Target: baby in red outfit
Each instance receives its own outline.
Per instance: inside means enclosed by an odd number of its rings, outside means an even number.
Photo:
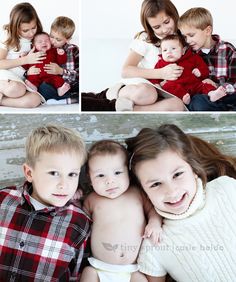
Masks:
[[[36,91],[39,85],[43,82],[49,83],[54,86],[57,90],[59,96],[63,96],[70,88],[70,85],[63,80],[62,76],[45,73],[44,68],[45,64],[49,64],[52,62],[61,65],[66,63],[67,59],[66,52],[62,49],[56,48],[52,48],[49,35],[44,32],[39,34],[36,34],[33,40],[33,45],[35,48],[35,52],[41,51],[46,53],[46,58],[41,62],[36,65],[24,65],[24,69],[28,69],[32,66],[35,66],[40,69],[40,73],[32,75],[27,75],[27,78],[25,82],[27,86]]]
[[[209,71],[208,67],[202,58],[198,54],[193,53],[191,49],[186,50],[184,41],[180,35],[170,35],[161,40],[161,46],[162,54],[154,68],[160,68],[164,67],[169,64],[175,63],[184,68],[182,75],[178,79],[171,81],[163,81],[156,79],[150,79],[151,82],[155,84],[160,84],[163,89],[172,94],[182,99],[185,104],[189,104],[192,96],[195,94],[207,94],[212,102],[216,101],[226,95],[226,90],[221,86],[216,89],[216,87],[208,83],[201,81],[209,77]]]

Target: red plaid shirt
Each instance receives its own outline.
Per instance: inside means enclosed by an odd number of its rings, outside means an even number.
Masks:
[[[0,281],[25,281],[46,281],[50,282],[57,281],[78,281],[82,261],[85,256],[85,248],[89,232],[90,221],[81,209],[71,204],[61,208],[51,207],[36,211],[30,201],[29,191],[32,185],[26,182],[23,186],[15,187],[8,187],[0,190]]]
[[[232,44],[228,42],[222,41],[218,35],[212,35],[212,39],[215,41],[215,45],[213,46],[208,54],[203,53],[201,50],[198,52],[203,58],[207,64],[209,68],[210,74],[210,78],[219,85],[223,86],[230,92],[236,92],[236,48]]]

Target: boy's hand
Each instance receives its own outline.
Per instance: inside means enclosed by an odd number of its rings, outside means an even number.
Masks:
[[[58,64],[54,63],[49,63],[51,64],[45,64],[44,69],[46,73],[56,75],[63,75],[63,68],[61,68]]]
[[[57,48],[57,54],[60,55],[64,55],[65,53],[65,51],[61,48]]]
[[[155,222],[152,223],[150,222],[146,225],[144,233],[143,238],[150,238],[153,244],[156,245],[161,242],[162,238],[161,239],[162,230],[161,226]]]
[[[195,68],[195,70],[194,68],[192,72],[196,77],[200,77],[201,75],[201,71],[200,73],[199,69]]]

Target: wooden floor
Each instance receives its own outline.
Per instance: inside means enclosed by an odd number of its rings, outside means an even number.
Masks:
[[[0,121],[0,187],[21,182],[23,178],[22,167],[24,160],[24,147],[25,139],[31,129],[43,124],[53,123],[54,124],[62,124],[70,128],[73,128],[79,131],[88,146],[95,141],[107,138],[111,138],[122,142],[125,138],[133,136],[137,134],[141,128],[146,127],[154,128],[163,123],[173,123],[177,125],[187,133],[191,133],[217,145],[222,151],[229,154],[236,155],[236,115],[231,113],[219,114],[215,113],[205,114],[188,113],[170,114],[86,114],[47,114],[0,114]]]

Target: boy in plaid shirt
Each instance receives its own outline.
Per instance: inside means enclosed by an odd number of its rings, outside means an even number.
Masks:
[[[180,18],[178,25],[181,32],[185,37],[187,42],[192,48],[195,51],[203,57],[209,68],[210,74],[210,78],[203,81],[204,82],[212,83],[215,87],[223,86],[227,95],[215,102],[211,102],[206,95],[195,95],[192,99],[188,109],[195,111],[221,111],[236,110],[236,48],[229,42],[222,41],[218,35],[212,35],[213,25],[213,20],[209,11],[204,8],[193,8],[186,11]]]
[[[53,47],[58,48],[62,48],[66,53],[67,57],[67,61],[64,65],[60,66],[55,63],[53,63],[46,65],[45,70],[48,74],[61,75],[64,80],[70,85],[71,89],[62,97],[58,96],[57,92],[55,88],[48,84],[42,83],[39,88],[39,92],[43,95],[46,100],[50,100],[46,104],[55,103],[55,100],[59,100],[67,98],[67,103],[73,103],[78,102],[79,96],[79,49],[76,45],[69,43],[75,30],[75,25],[73,21],[69,17],[60,16],[55,19],[51,25],[50,38]],[[59,102],[57,103],[63,103],[63,101]]]
[[[80,170],[86,158],[86,151],[84,143],[76,132],[60,126],[49,125],[37,128],[29,135],[26,144],[26,161],[23,167],[25,176],[27,181],[19,187],[8,187],[0,190],[0,281],[79,281],[80,267],[85,255],[85,249],[89,231],[90,221],[82,210],[70,202],[77,189]]]

